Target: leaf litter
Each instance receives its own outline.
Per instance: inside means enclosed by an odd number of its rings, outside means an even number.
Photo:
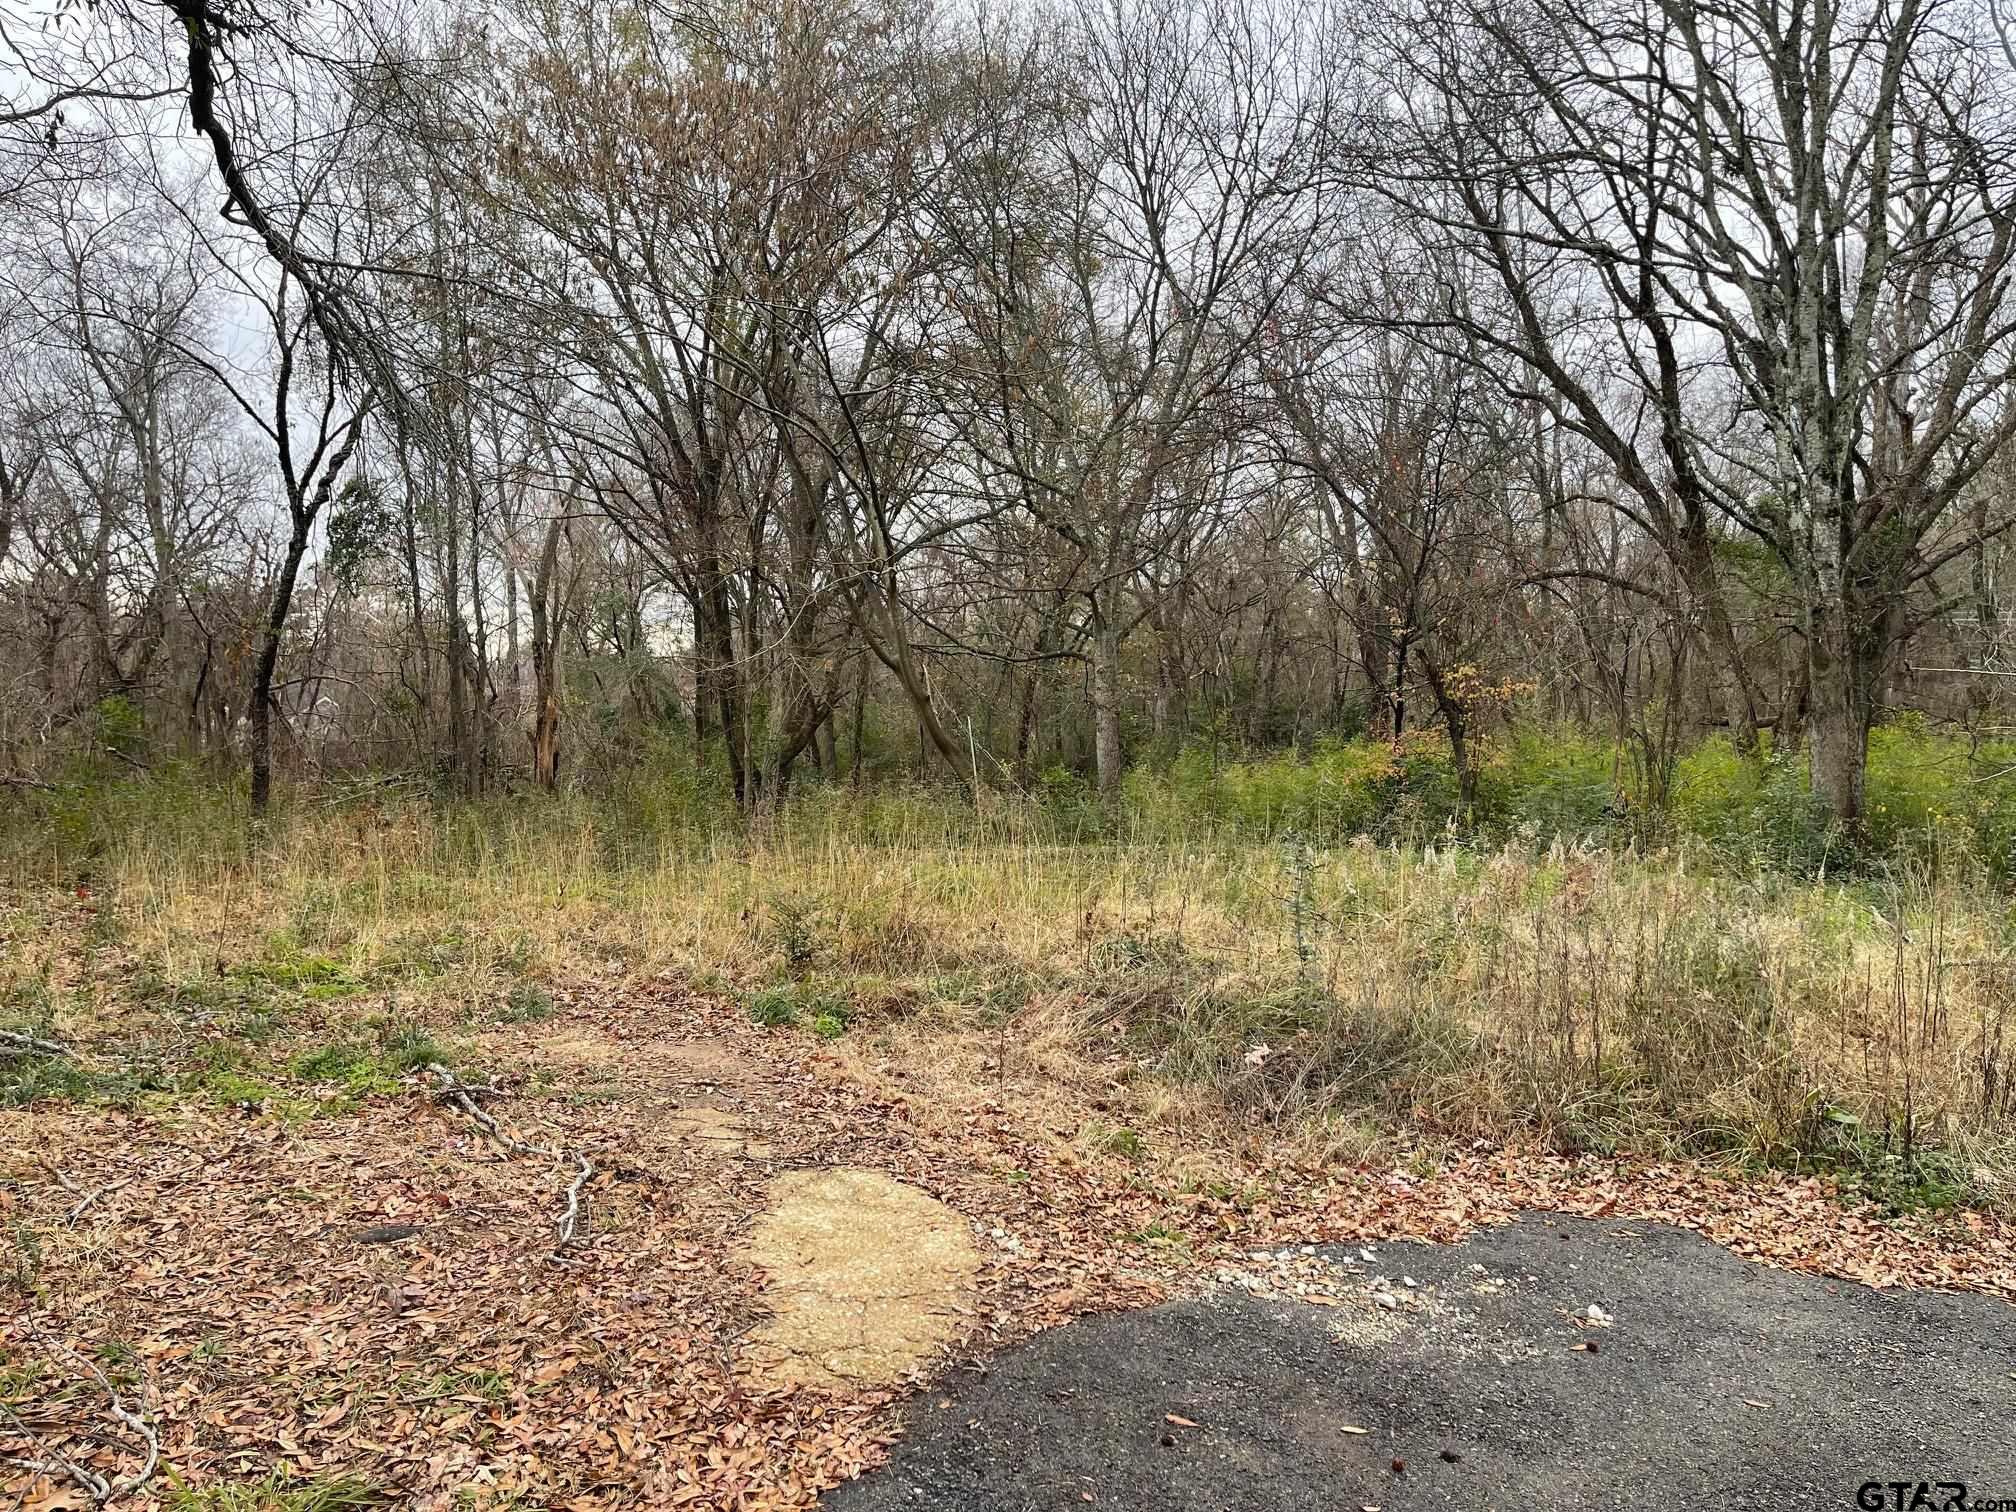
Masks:
[[[1237,1197],[1160,1187],[1128,1160],[1085,1155],[1034,1112],[997,1099],[947,1109],[876,1091],[801,1039],[757,1031],[733,1007],[658,984],[568,996],[557,1019],[493,1048],[509,1098],[492,1111],[531,1148],[580,1151],[592,1162],[579,1234],[560,1256],[551,1243],[569,1168],[514,1156],[426,1090],[369,1099],[352,1116],[296,1124],[192,1104],[125,1110],[58,1104],[0,1113],[0,1147],[25,1154],[0,1166],[0,1218],[15,1236],[14,1292],[0,1321],[0,1456],[44,1469],[0,1468],[0,1484],[28,1508],[81,1504],[66,1463],[110,1486],[138,1470],[136,1437],[110,1416],[98,1373],[158,1436],[161,1471],[119,1505],[154,1506],[174,1487],[344,1477],[421,1512],[454,1507],[797,1509],[879,1461],[897,1428],[894,1407],[950,1360],[966,1360],[1082,1314],[1139,1306],[1210,1286],[1226,1266],[1253,1268],[1255,1245],[1286,1246],[1265,1264],[1293,1269],[1308,1244],[1454,1240],[1530,1209],[1689,1227],[1753,1260],[1872,1284],[1978,1290],[2016,1302],[2016,1233],[2006,1221],[1970,1212],[1899,1220],[1844,1203],[1824,1180],[1780,1176],[1745,1180],[1696,1168],[1479,1148],[1433,1171],[1248,1161]],[[824,1374],[770,1369],[781,1323],[818,1274],[807,1226],[765,1215],[799,1189],[831,1215],[852,1182],[926,1216],[952,1262],[915,1285],[934,1328],[899,1360]]]

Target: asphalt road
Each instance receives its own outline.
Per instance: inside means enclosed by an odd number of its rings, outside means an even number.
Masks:
[[[985,1373],[957,1370],[916,1400],[890,1465],[827,1496],[831,1512],[1016,1512],[1096,1506],[1146,1512],[1408,1512],[1412,1509],[1831,1509],[2016,1505],[2016,1309],[1990,1298],[1876,1291],[1745,1263],[1696,1235],[1660,1224],[1532,1216],[1454,1247],[1379,1246],[1369,1264],[1357,1250],[1326,1251],[1340,1305],[1324,1306],[1228,1287],[1209,1297],[1058,1328],[993,1361]]]

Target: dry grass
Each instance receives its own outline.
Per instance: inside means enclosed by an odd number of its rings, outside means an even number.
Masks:
[[[66,1033],[169,1043],[190,1014],[248,1011],[217,985],[273,987],[312,1029],[318,1000],[357,996],[438,1027],[511,1021],[530,983],[674,975],[835,1036],[843,1055],[953,1104],[1003,1093],[1055,1101],[1057,1123],[1106,1148],[1211,1138],[1300,1142],[1312,1154],[1354,1153],[1395,1132],[1434,1139],[1536,1137],[1565,1147],[1705,1155],[1836,1169],[1899,1202],[2007,1196],[2016,1096],[2007,905],[1977,881],[1927,870],[1843,887],[1722,873],[1679,855],[1637,860],[1603,852],[1145,843],[1069,843],[1013,813],[984,821],[926,802],[869,811],[831,799],[735,834],[657,833],[584,803],[445,812],[416,805],[295,808],[254,845],[234,827],[191,820],[133,827],[101,848],[85,869],[90,900],[72,896],[78,865],[55,850],[14,847],[1,984],[12,1017]]]

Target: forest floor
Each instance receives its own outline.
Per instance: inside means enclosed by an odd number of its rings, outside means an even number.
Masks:
[[[464,1104],[432,1070],[438,1048],[403,1040],[406,1064],[329,1057],[370,1005],[308,998],[266,1053],[300,1072],[289,1091],[236,1072],[191,1095],[41,1100],[0,1114],[0,1210],[9,1232],[10,1295],[0,1331],[0,1446],[17,1506],[85,1507],[110,1490],[122,1505],[179,1507],[802,1507],[886,1457],[905,1399],[937,1380],[975,1377],[1002,1347],[1069,1319],[1207,1292],[1232,1268],[1319,1308],[1337,1303],[1301,1244],[1459,1238],[1529,1210],[1680,1224],[1756,1262],[1883,1285],[1978,1291],[2016,1302],[2016,1225],[1964,1211],[1890,1219],[1810,1179],[1733,1177],[1678,1162],[1644,1165],[1479,1147],[1427,1159],[1303,1165],[1195,1141],[1180,1164],[1083,1146],[1084,1108],[1022,1092],[1020,1075],[948,1083],[937,1056],[897,1057],[752,1023],[739,1003],[616,969],[555,987],[536,1018],[484,1027],[455,1049],[454,1086],[495,1086]],[[111,1011],[73,1039],[79,1075],[132,1029]],[[557,1242],[571,1188],[581,1200],[575,1235]],[[486,1136],[470,1108],[493,1115],[508,1142]]]

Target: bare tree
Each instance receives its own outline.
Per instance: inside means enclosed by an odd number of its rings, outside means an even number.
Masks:
[[[1989,63],[1977,13],[1955,3],[1765,5],[1754,0],[1630,7],[1456,3],[1394,18],[1406,80],[1399,197],[1416,202],[1429,235],[1495,289],[1489,305],[1453,288],[1431,329],[1486,355],[1513,390],[1545,397],[1565,423],[1599,446],[1631,488],[1640,521],[1673,555],[1733,673],[1744,679],[1713,569],[1711,512],[1767,544],[1794,580],[1810,679],[1813,786],[1841,821],[1860,819],[1867,739],[1884,673],[1897,651],[1903,599],[1962,544],[1935,540],[1956,500],[2016,424],[2016,411],[1995,401],[2010,377],[2016,314],[2007,297],[2016,233],[2016,156],[2006,144],[2010,81]],[[1621,407],[1598,375],[1610,373],[1631,386]],[[1746,724],[1760,723],[1755,690],[1745,684]]]

